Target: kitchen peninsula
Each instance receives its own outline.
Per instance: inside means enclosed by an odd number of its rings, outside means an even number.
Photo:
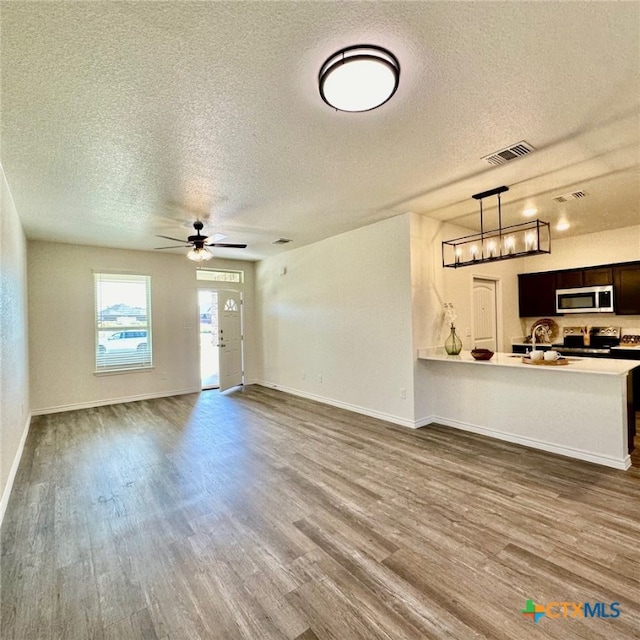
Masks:
[[[418,349],[419,365],[427,369],[429,392],[434,404],[429,421],[555,453],[620,469],[628,469],[630,465],[629,442],[632,427],[630,406],[632,390],[631,371],[640,365],[638,361],[607,359],[570,358],[567,366],[552,366],[525,364],[520,355],[496,353],[490,361],[476,361],[467,350],[456,356],[448,356],[443,348]]]

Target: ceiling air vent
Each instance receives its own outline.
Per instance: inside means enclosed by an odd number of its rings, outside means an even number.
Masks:
[[[529,154],[536,149],[533,146],[523,140],[506,148],[481,158],[493,166],[504,164],[510,161]]]
[[[277,245],[282,244],[286,244],[292,241],[291,240],[291,239],[284,238],[280,238],[272,242],[272,244]]]
[[[575,199],[580,199],[586,197],[587,193],[581,190],[573,192],[554,197],[555,202],[563,203]]]

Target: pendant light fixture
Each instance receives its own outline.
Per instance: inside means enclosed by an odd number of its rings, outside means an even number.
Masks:
[[[471,196],[480,202],[480,233],[470,235],[442,242],[442,255],[443,267],[455,268],[538,254],[551,253],[550,224],[536,219],[520,224],[502,227],[501,210],[501,194],[509,190],[506,185]],[[497,195],[498,215],[498,228],[490,231],[484,231],[483,206],[483,199]]]
[[[374,109],[388,101],[397,89],[399,83],[400,67],[398,60],[389,50],[373,45],[355,45],[343,49],[330,56],[321,67],[319,75],[319,89],[322,99],[336,110],[350,112],[362,112]]]

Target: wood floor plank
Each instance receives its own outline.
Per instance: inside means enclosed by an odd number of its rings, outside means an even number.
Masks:
[[[110,640],[529,640],[636,640],[640,617],[640,454],[634,452],[631,470],[618,471],[439,426],[411,430],[255,385],[232,393],[207,392],[34,417],[1,530],[0,637],[13,640],[81,639]],[[555,601],[621,602],[618,619],[542,620],[535,624],[521,614],[528,598],[539,604]]]
[[[54,637],[69,640],[80,640],[84,639],[103,640],[104,633],[97,581],[90,559],[85,559],[72,564],[68,564],[57,570],[56,597],[56,605],[54,611]]]
[[[167,640],[167,635],[160,639],[156,634],[148,611],[146,608],[136,612],[129,617],[125,618],[106,627],[104,633],[104,640]]]
[[[289,640],[294,640],[304,634],[309,628],[308,622],[290,605],[285,596],[279,589],[277,584],[261,571],[249,577],[244,583],[246,588],[252,595],[277,629]]]

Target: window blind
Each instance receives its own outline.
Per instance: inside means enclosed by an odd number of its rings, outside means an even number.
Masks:
[[[94,273],[95,297],[95,340],[96,372],[102,372],[148,368],[152,367],[151,296],[150,277],[141,275]]]

